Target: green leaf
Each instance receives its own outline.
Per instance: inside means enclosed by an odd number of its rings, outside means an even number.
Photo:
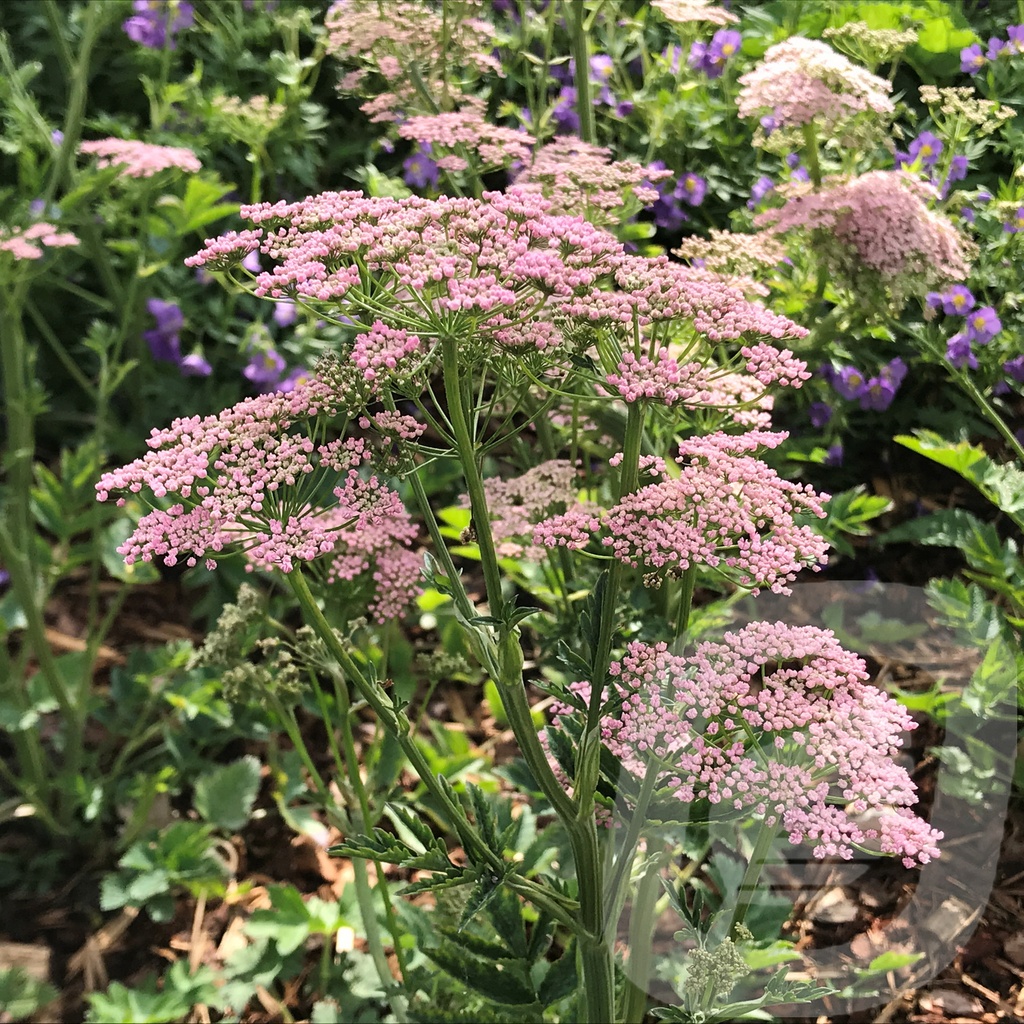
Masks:
[[[919,953],[901,953],[894,950],[889,950],[879,955],[871,961],[867,970],[874,973],[884,973],[901,969],[917,962],[925,954]]]
[[[538,990],[538,1000],[546,1007],[568,997],[576,991],[578,984],[578,976],[575,949],[571,940],[557,961],[551,963]]]
[[[261,764],[255,756],[247,755],[232,763],[204,774],[195,782],[194,805],[199,814],[207,821],[229,831],[241,829],[248,821],[260,784]]]
[[[48,983],[31,978],[24,969],[17,967],[0,969],[0,1007],[14,1021],[22,1020],[34,1014],[39,1009],[57,998],[58,992]]]
[[[425,955],[449,974],[467,987],[496,1002],[507,1005],[520,1006],[534,1005],[537,1001],[537,997],[520,964],[515,961],[503,960],[484,960],[458,947],[446,940],[436,947],[422,949]]]

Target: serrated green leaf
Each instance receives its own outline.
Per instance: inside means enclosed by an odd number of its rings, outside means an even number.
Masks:
[[[230,764],[204,774],[195,782],[194,805],[199,814],[207,821],[226,830],[233,831],[240,829],[247,823],[260,785],[261,764],[254,755],[247,755]]]
[[[425,955],[462,984],[491,1000],[505,1005],[522,1006],[533,1005],[538,1001],[532,985],[524,975],[521,966],[514,961],[502,961],[482,960],[446,940],[436,947],[422,949]]]
[[[570,940],[559,959],[551,963],[538,990],[538,998],[542,1005],[549,1006],[571,996],[578,989],[578,974],[574,943]]]

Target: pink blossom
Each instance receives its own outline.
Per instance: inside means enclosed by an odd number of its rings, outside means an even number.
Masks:
[[[628,773],[643,779],[652,759],[658,765],[657,790],[687,804],[707,800],[718,817],[755,817],[783,828],[792,843],[812,843],[814,857],[852,858],[855,849],[901,856],[908,867],[936,858],[942,834],[914,815],[915,787],[906,772],[893,761],[914,721],[898,703],[869,684],[864,662],[842,647],[830,631],[775,622],[755,622],[716,641],[702,642],[691,657],[670,654],[666,644],[629,643],[624,658],[609,668],[623,701],[620,713],[603,721],[603,740]],[[575,713],[567,703],[552,707],[556,723]],[[575,683],[569,689],[586,701],[590,684]]]
[[[191,173],[199,172],[202,165],[192,151],[185,148],[156,145],[134,140],[123,140],[115,138],[107,138],[101,140],[80,142],[79,153],[97,156],[97,166],[101,168],[116,166],[122,167],[122,174],[127,177],[138,178],[148,178],[166,169],[175,168]]]

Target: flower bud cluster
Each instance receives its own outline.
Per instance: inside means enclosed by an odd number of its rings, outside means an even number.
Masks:
[[[214,416],[178,419],[166,430],[154,430],[148,442],[151,451],[128,465],[103,475],[96,487],[101,502],[113,492],[140,493],[146,487],[157,499],[178,498],[175,503],[149,511],[118,550],[128,563],[160,559],[170,567],[183,557],[190,566],[205,558],[210,569],[221,552],[240,547],[248,557],[247,567],[292,572],[298,562],[329,559],[328,581],[370,574],[379,586],[371,612],[384,619],[395,613],[415,591],[420,561],[408,550],[418,534],[397,494],[371,471],[376,454],[373,445],[363,438],[318,442],[325,421],[339,414],[344,398],[327,375],[296,386],[292,391],[258,395]],[[406,417],[390,414],[380,424],[386,437],[414,435]],[[324,506],[319,495],[330,481],[334,501]]]
[[[761,63],[739,78],[741,89],[737,99],[738,112],[743,117],[771,116],[776,129],[798,128],[816,122],[824,132],[833,132],[854,116],[869,110],[881,119],[893,114],[894,106],[889,96],[891,84],[852,63],[825,43],[797,36],[793,36],[768,48]]]
[[[722,26],[739,21],[738,16],[723,7],[715,5],[706,0],[652,0],[652,6],[660,12],[665,19],[675,24],[683,24],[696,21],[705,22]]]
[[[23,229],[7,229],[0,226],[0,252],[9,252],[17,260],[39,260],[44,254],[44,247],[49,248],[69,247],[79,244],[79,239],[72,232],[62,232],[54,225],[47,222],[38,222]]]
[[[625,770],[642,779],[653,763],[658,790],[688,805],[705,800],[718,816],[741,817],[752,815],[786,831],[792,844],[811,843],[814,856],[852,858],[855,849],[900,856],[908,867],[936,858],[942,834],[912,813],[916,790],[907,772],[893,761],[914,722],[899,704],[869,683],[863,660],[842,648],[831,631],[776,622],[755,622],[716,641],[701,642],[692,656],[671,655],[665,644],[630,643],[623,659],[609,668],[624,702],[618,717],[603,721],[603,739]],[[553,707],[556,722],[575,712],[567,704]],[[573,684],[573,693],[586,696],[587,684]]]
[[[785,480],[750,452],[780,444],[788,435],[755,430],[739,436],[718,433],[685,441],[680,447],[681,477],[647,485],[627,495],[600,516],[592,509],[577,506],[538,523],[533,532],[534,542],[548,547],[563,546],[581,549],[601,530],[601,543],[626,565],[648,569],[644,583],[655,586],[664,575],[679,576],[695,563],[716,569],[737,585],[754,591],[763,586],[777,593],[788,593],[787,585],[804,565],[817,569],[827,554],[828,543],[808,526],[797,523],[797,516],[824,517],[826,495],[816,494],[809,486]]]
[[[398,126],[398,135],[429,147],[432,159],[440,168],[455,171],[465,169],[467,153],[475,155],[479,162],[478,170],[487,170],[529,160],[532,147],[536,140],[524,131],[494,125],[489,122],[481,105],[466,103],[461,111],[410,117]]]
[[[936,191],[928,184],[902,171],[872,171],[851,179],[825,179],[823,191],[810,191],[804,186],[790,192],[784,207],[759,213],[754,222],[778,234],[800,231],[821,233],[817,242],[813,233],[809,236],[830,272],[867,301],[881,287],[889,292],[893,306],[899,309],[910,295],[924,295],[927,290],[952,280],[964,280],[969,270],[970,244],[946,217],[928,208],[927,201],[936,199]]]
[[[121,166],[123,176],[134,178],[149,178],[164,170],[175,168],[191,173],[199,172],[202,165],[193,152],[187,148],[162,146],[134,140],[122,140],[114,138],[80,142],[79,153],[97,156],[97,166],[101,168]]]

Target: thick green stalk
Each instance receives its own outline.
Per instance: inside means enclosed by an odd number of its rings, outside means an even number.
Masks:
[[[465,479],[491,614],[501,622],[497,646],[496,681],[522,754],[535,778],[568,830],[576,867],[580,915],[577,931],[584,983],[587,1019],[593,1024],[614,1020],[614,968],[610,948],[604,940],[602,869],[593,810],[593,787],[597,782],[596,772],[583,772],[589,783],[577,788],[577,800],[570,799],[554,775],[537,736],[522,675],[523,658],[517,630],[504,625],[506,605],[502,593],[500,569],[492,535],[489,512],[469,418],[467,383],[460,370],[457,338],[449,336],[442,339],[442,360],[447,411]],[[598,743],[584,744],[583,758],[589,749],[593,766],[601,750]]]
[[[580,123],[579,135],[582,140],[592,144],[596,144],[596,137],[589,75],[590,71],[587,35],[584,23],[586,8],[583,0],[570,0],[566,5],[566,20],[570,34],[570,46],[575,66],[574,84],[577,98],[577,111]]]
[[[660,857],[653,857],[648,860],[635,897],[630,918],[628,943],[629,949],[628,980],[626,986],[622,1019],[625,1024],[642,1024],[646,1011],[648,1000],[647,986],[650,978],[652,943],[656,920],[656,907],[661,889],[660,876],[662,862]]]
[[[736,927],[744,922],[747,913],[753,903],[757,882],[766,862],[773,843],[779,833],[781,826],[770,826],[762,824],[753,850],[737,894],[737,905],[733,913],[730,925],[730,933],[735,934]]]

